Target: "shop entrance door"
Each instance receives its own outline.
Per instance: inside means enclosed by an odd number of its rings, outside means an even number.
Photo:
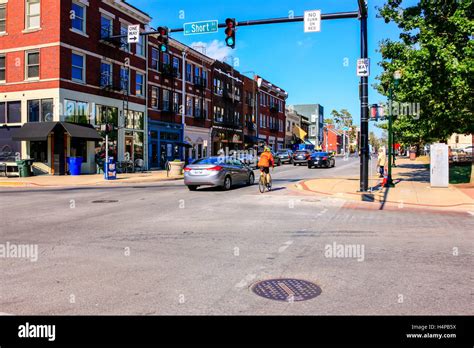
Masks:
[[[160,147],[160,167],[164,168],[167,161],[171,161],[174,159],[173,156],[173,144],[171,143],[161,142]]]
[[[152,141],[151,144],[151,151],[150,166],[153,168],[157,168],[161,165],[160,164],[158,149],[158,142],[156,141]]]
[[[60,130],[55,130],[52,136],[52,147],[53,163],[54,175],[66,175],[66,161],[65,156],[66,152],[65,147],[65,138],[64,131]]]

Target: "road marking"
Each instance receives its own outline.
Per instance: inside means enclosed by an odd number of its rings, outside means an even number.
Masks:
[[[248,285],[248,283],[252,281],[252,280],[256,278],[256,275],[254,274],[250,274],[248,275],[238,283],[234,286],[237,288],[242,288]]]
[[[279,248],[278,251],[280,253],[284,252],[292,243],[293,245],[293,241],[291,240],[286,242],[285,241],[284,245]]]
[[[468,211],[468,213],[472,216],[474,216],[474,211]]]
[[[14,314],[7,313],[1,312],[0,311],[0,316],[13,316]]]

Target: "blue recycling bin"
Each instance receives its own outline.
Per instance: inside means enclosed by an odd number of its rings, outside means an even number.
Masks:
[[[69,157],[68,159],[69,169],[70,175],[74,176],[81,175],[81,166],[83,162],[83,158],[81,157]]]
[[[116,172],[116,165],[115,161],[113,157],[109,157],[108,160],[104,161],[104,176],[105,180],[115,180],[116,178],[117,173]]]

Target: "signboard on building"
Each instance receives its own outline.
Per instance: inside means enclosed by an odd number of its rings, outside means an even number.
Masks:
[[[370,60],[367,58],[363,59],[358,59],[357,62],[357,76],[364,77],[368,77],[370,74]]]
[[[313,10],[309,11],[305,11],[304,14],[304,32],[320,32],[321,30],[321,11],[319,10]]]
[[[184,23],[183,27],[184,29],[184,35],[204,34],[218,32],[218,20],[209,20],[205,21],[193,22],[188,23]]]
[[[137,43],[139,42],[140,30],[140,25],[130,25],[128,26],[127,39],[127,43],[131,44],[132,43]]]

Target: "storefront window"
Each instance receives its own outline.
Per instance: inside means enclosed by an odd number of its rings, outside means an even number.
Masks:
[[[64,100],[65,109],[63,121],[67,122],[83,124],[90,124],[90,110],[89,103],[85,102],[68,100]]]
[[[103,139],[105,139],[105,133],[100,130],[100,126],[104,124],[112,124],[114,128],[118,127],[118,108],[105,106],[101,105],[97,105],[96,108],[96,121],[95,119],[96,128]],[[114,157],[115,160],[117,160],[117,150],[118,132],[119,131],[115,130],[108,134],[109,146],[109,156]],[[96,160],[105,158],[105,141],[103,140],[96,143]]]
[[[125,128],[130,129],[144,130],[144,113],[130,110],[128,110],[127,115],[125,122]]]
[[[29,151],[30,158],[32,158],[37,162],[46,163],[48,162],[47,151],[48,146],[47,145],[47,141],[31,141],[30,144],[30,153]]]

